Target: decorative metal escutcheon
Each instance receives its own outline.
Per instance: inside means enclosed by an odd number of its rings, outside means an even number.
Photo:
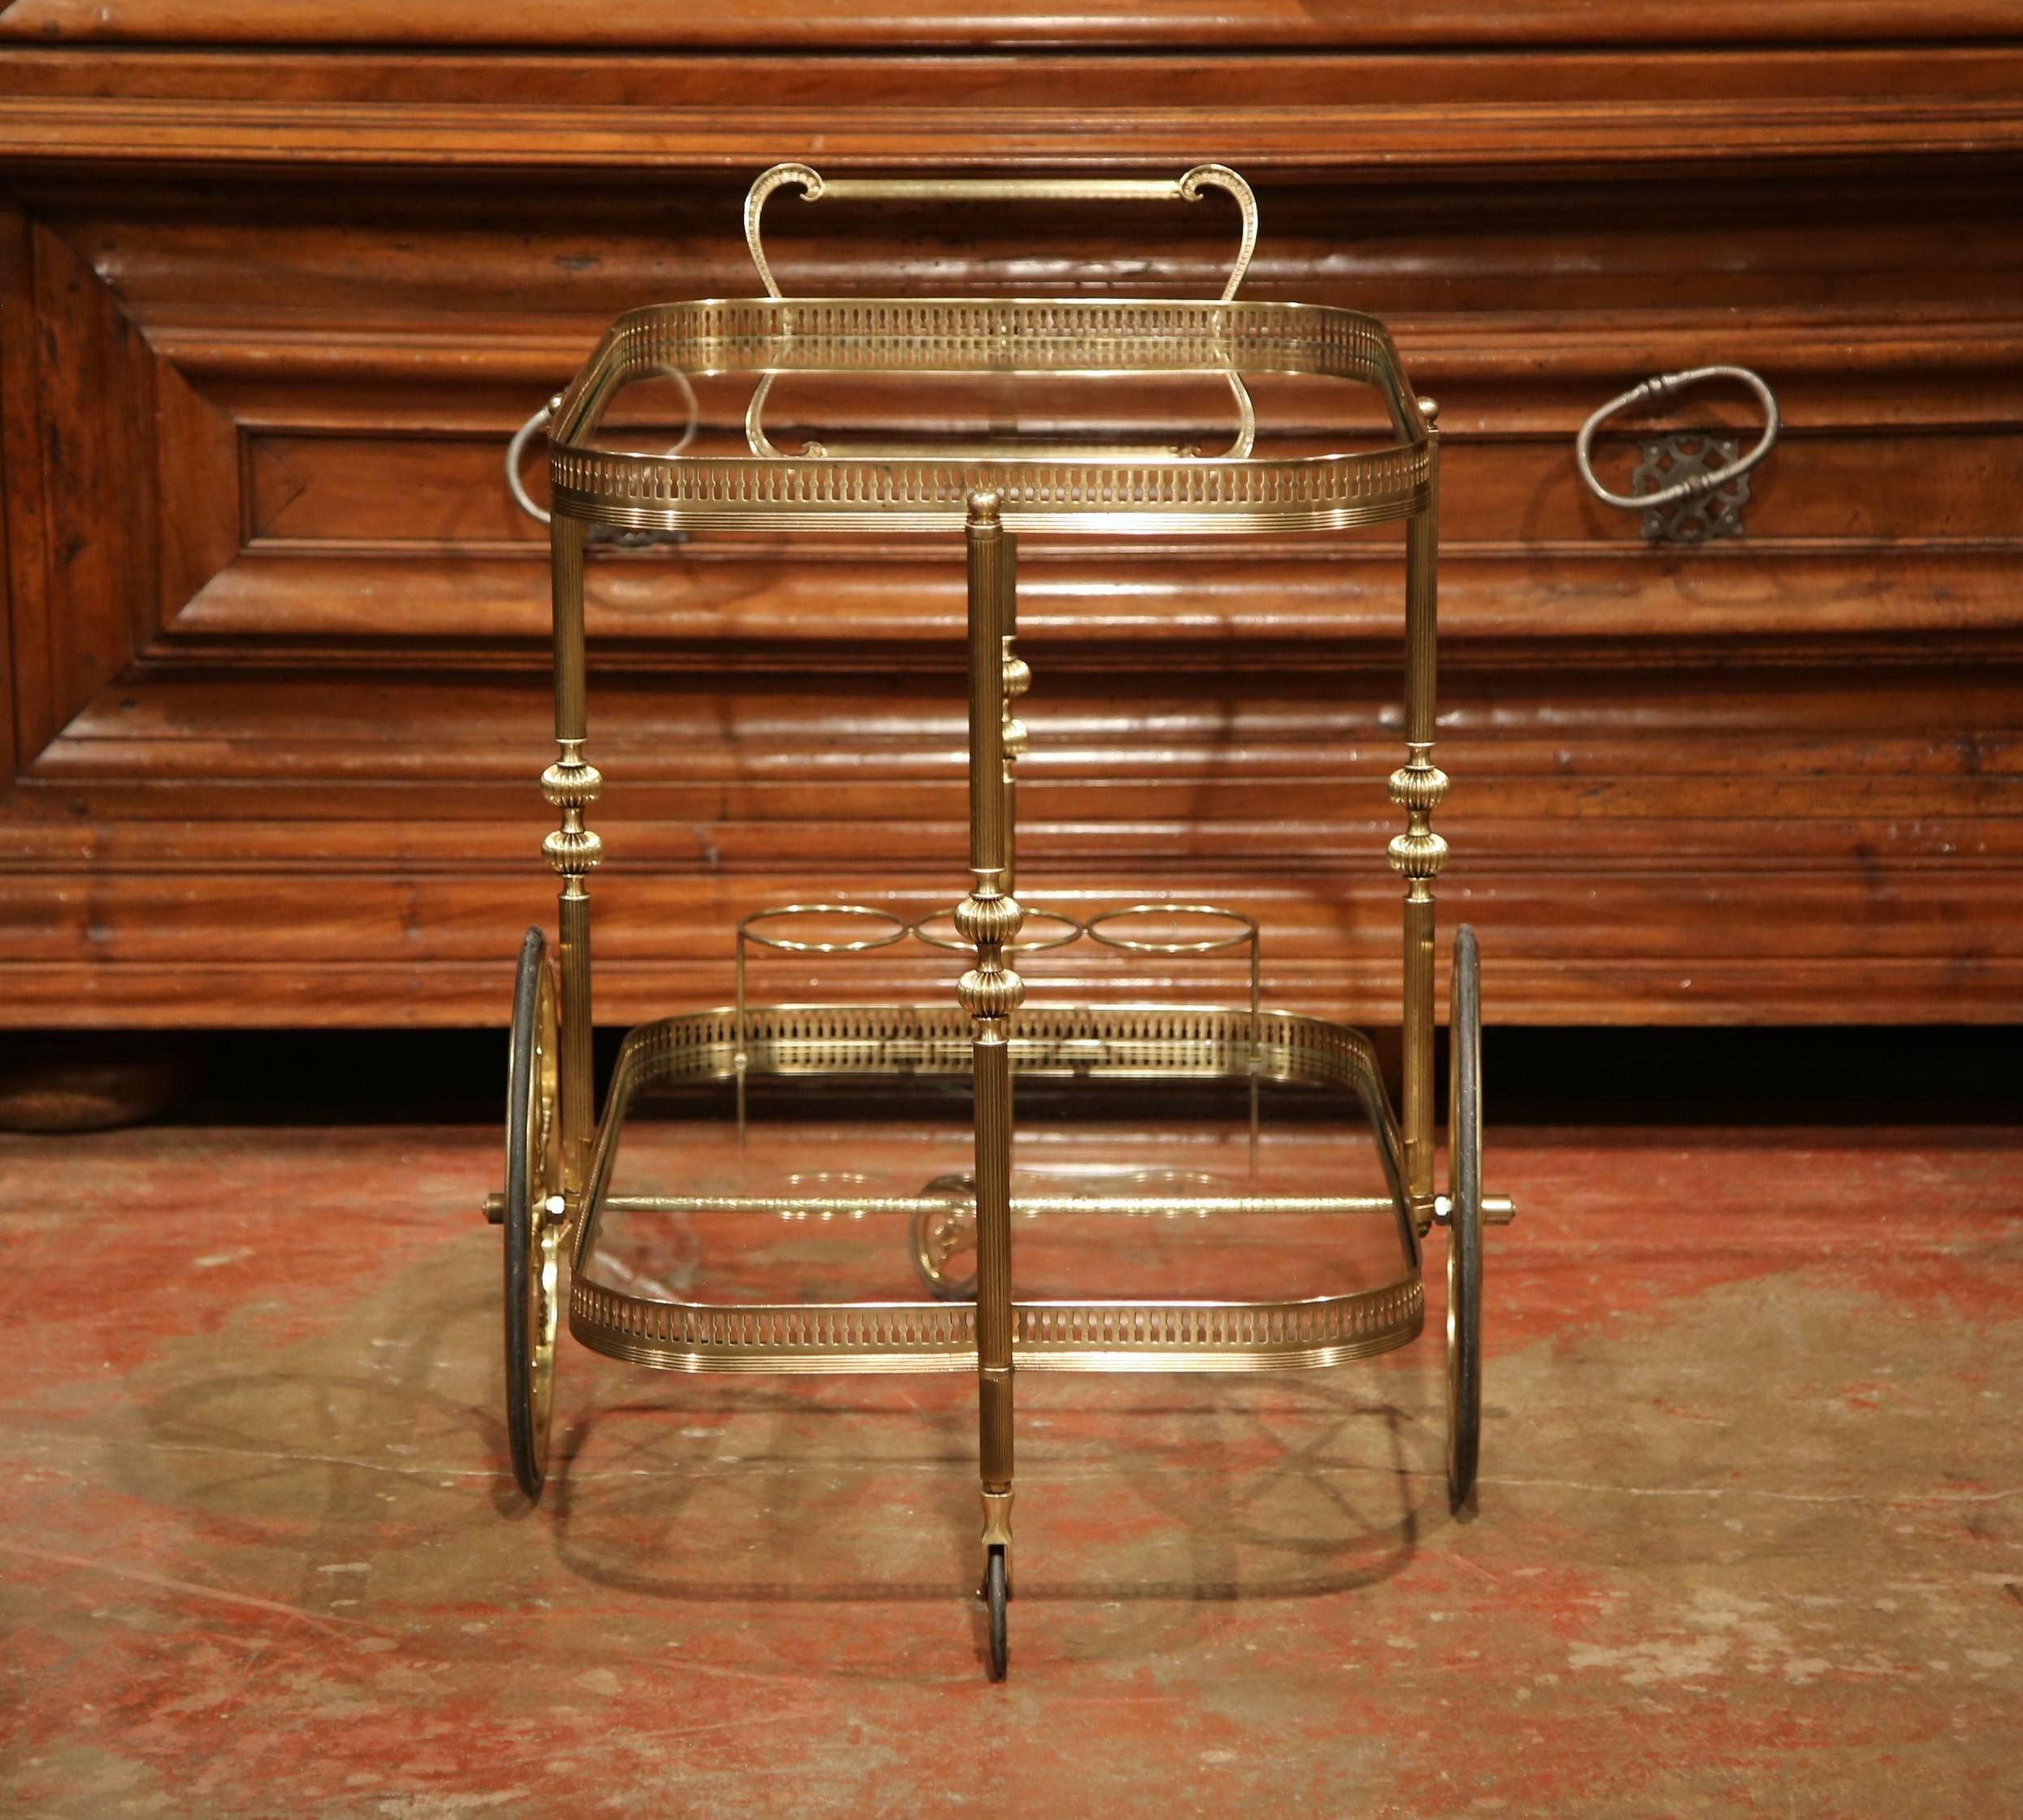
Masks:
[[[1642,458],[1630,476],[1632,497],[1654,496],[1679,483],[1713,476],[1713,489],[1646,508],[1641,519],[1646,541],[1691,544],[1743,532],[1742,510],[1750,495],[1750,480],[1746,470],[1721,478],[1721,471],[1734,466],[1741,449],[1736,440],[1691,431],[1665,436],[1643,445]]]
[[[1584,484],[1604,503],[1639,512],[1646,541],[1691,545],[1743,533],[1742,509],[1750,496],[1749,472],[1769,454],[1778,438],[1781,419],[1774,397],[1760,376],[1743,367],[1713,366],[1656,376],[1603,405],[1583,424],[1576,439],[1576,463]],[[1598,480],[1591,464],[1591,444],[1596,432],[1613,418],[1640,404],[1667,402],[1680,393],[1708,380],[1737,380],[1755,393],[1765,411],[1765,426],[1757,443],[1743,455],[1736,440],[1708,431],[1674,432],[1645,441],[1626,496],[1612,492]]]

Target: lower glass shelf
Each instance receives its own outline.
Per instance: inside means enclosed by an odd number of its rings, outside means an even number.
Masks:
[[[1019,1369],[1069,1371],[1263,1370],[1322,1366],[1388,1350],[1416,1337],[1424,1321],[1417,1232],[1404,1197],[1396,1123],[1366,1038],[1322,1019],[1226,1007],[1028,1006],[1018,1014],[1010,1053],[1018,1101],[1013,1157],[1014,1283],[1067,1292],[1014,1301],[1013,1357]],[[975,1368],[975,1315],[958,1262],[972,1241],[968,1084],[970,1022],[953,1006],[725,1009],[662,1020],[633,1031],[623,1047],[595,1149],[569,1298],[571,1331],[593,1349],[638,1364],[697,1372],[949,1372]],[[844,1299],[829,1279],[869,1269],[873,1295]],[[1085,1292],[1122,1280],[1148,1292],[1126,1299]]]

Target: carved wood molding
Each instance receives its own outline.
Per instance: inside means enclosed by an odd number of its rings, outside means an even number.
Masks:
[[[1094,0],[1037,7],[1013,0],[903,0],[871,9],[848,0],[801,0],[787,10],[768,0],[718,0],[710,7],[667,6],[660,0],[605,0],[593,11],[557,7],[547,0],[432,0],[424,7],[391,0],[327,0],[277,8],[268,0],[15,0],[0,12],[0,34],[36,40],[203,43],[537,46],[566,50],[591,46],[710,49],[760,47],[792,52],[837,46],[890,52],[922,47],[993,50],[1027,45],[1239,50],[1270,46],[1647,45],[1656,32],[1669,43],[1864,42],[2012,37],[2016,19],[2004,0],[1810,0],[1804,6],[1765,7],[1752,0],[1705,0],[1655,19],[1632,0],[1511,0],[1490,9],[1473,0],[1426,0],[1406,10],[1364,0],[1322,8],[1300,0]]]
[[[1196,111],[1144,107],[1127,118],[1091,119],[1081,110],[1018,105],[993,119],[966,107],[837,108],[814,132],[803,109],[776,115],[762,106],[684,109],[679,115],[596,108],[172,100],[0,96],[0,159],[19,164],[300,165],[525,170],[753,170],[784,158],[820,159],[826,169],[992,169],[1014,162],[1081,170],[1180,163],[1198,154],[1205,129]],[[1357,168],[1370,177],[1403,171],[1461,175],[1523,170],[1593,175],[1652,168],[1704,170],[1744,162],[1775,165],[2014,154],[2023,150],[2023,95],[1993,98],[1910,96],[1826,101],[1747,98],[1730,102],[1617,100],[1595,103],[1438,103],[1284,110],[1226,106],[1213,127],[1218,155],[1257,176]]]

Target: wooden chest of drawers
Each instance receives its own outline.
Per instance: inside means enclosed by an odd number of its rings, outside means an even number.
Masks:
[[[2012,1021],[2023,1014],[2023,832],[2016,735],[2023,721],[2023,57],[2000,4],[1701,5],[1647,49],[1647,8],[1533,0],[1496,11],[1092,1],[1039,15],[909,0],[888,8],[604,6],[596,14],[528,4],[20,0],[0,11],[0,348],[8,780],[0,805],[0,1018],[20,1026],[465,1023],[501,1019],[519,928],[549,916],[545,545],[501,485],[504,441],[629,303],[754,290],[737,215],[750,176],[784,157],[840,170],[1035,166],[1166,173],[1216,158],[1257,186],[1265,230],[1247,294],[1344,302],[1384,316],[1443,424],[1443,914],[1481,928],[1499,1022]],[[735,919],[766,901],[866,893],[927,907],[962,890],[961,567],[905,547],[810,549],[727,537],[597,558],[590,591],[600,804],[599,1012],[617,1022],[727,996]],[[1274,1000],[1343,1016],[1396,1001],[1396,881],[1385,867],[1400,673],[1396,548],[1031,548],[1021,637],[1044,684],[1027,703],[1022,884],[1101,899],[1205,894],[1259,913]],[[1099,211],[809,211],[777,204],[779,267],[801,291],[1213,293],[1229,223],[1205,206],[1126,232]],[[1594,406],[1651,371],[1726,359],[1763,372],[1786,419],[1735,541],[1670,549],[1581,489],[1571,438]],[[855,984],[888,997],[948,980],[866,956]],[[1745,402],[1709,399],[1679,421],[1743,423]]]

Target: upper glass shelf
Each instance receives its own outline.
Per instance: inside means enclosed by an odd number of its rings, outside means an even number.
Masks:
[[[961,528],[972,492],[993,490],[1011,528],[1071,533],[1261,534],[1348,528],[1410,518],[1429,505],[1432,432],[1383,324],[1342,308],[1270,302],[763,298],[658,305],[619,317],[559,403],[550,427],[552,504],[562,517],[632,531],[797,530],[949,531]]]

